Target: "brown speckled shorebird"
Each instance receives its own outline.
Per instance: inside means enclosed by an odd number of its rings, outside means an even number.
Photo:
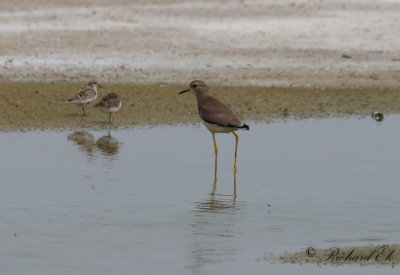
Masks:
[[[122,100],[121,99],[116,93],[112,92],[104,96],[101,100],[101,101],[96,104],[95,107],[99,107],[101,111],[106,112],[104,113],[109,113],[109,123],[111,123],[111,116],[112,112],[116,112],[117,111],[121,108],[122,104]]]
[[[236,139],[234,167],[235,177],[236,179],[237,161],[238,135],[234,132],[239,129],[249,130],[249,126],[242,122],[228,106],[216,99],[210,96],[208,92],[208,87],[205,82],[199,80],[195,80],[190,83],[190,88],[182,91],[179,94],[191,91],[196,95],[198,104],[198,112],[204,124],[212,134],[215,150],[215,169],[217,169],[217,160],[218,150],[215,138],[215,133],[233,133]]]
[[[75,96],[67,100],[70,102],[77,104],[81,104],[84,116],[86,115],[84,106],[95,100],[97,97],[97,87],[103,88],[102,87],[96,80],[92,79],[91,79],[86,87],[83,88],[75,94]]]

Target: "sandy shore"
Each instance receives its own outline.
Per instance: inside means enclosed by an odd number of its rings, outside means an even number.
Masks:
[[[115,90],[124,99],[123,108],[113,117],[118,126],[154,125],[198,122],[195,99],[191,96],[177,96],[177,92],[185,88],[192,79],[203,79],[208,83],[214,95],[230,105],[243,120],[251,121],[348,115],[368,115],[373,112],[400,113],[399,95],[400,77],[400,38],[395,30],[400,29],[398,14],[400,3],[393,1],[332,0],[328,1],[301,0],[297,1],[229,1],[180,1],[155,1],[67,0],[49,1],[45,0],[17,1],[6,0],[0,2],[0,92],[1,100],[0,130],[14,130],[85,127],[94,128],[103,127],[107,117],[91,107],[86,118],[82,118],[79,107],[65,101],[91,78],[96,78],[107,87],[100,92],[100,96]]]
[[[328,1],[306,0],[269,0],[183,1],[179,0],[159,1],[63,0],[53,1],[43,0],[17,1],[5,0],[0,2],[0,81],[79,82],[94,77],[104,82],[144,84],[185,84],[196,78],[204,79],[212,85],[231,86],[256,86],[346,88],[398,88],[400,83],[400,38],[397,31],[400,27],[398,16],[400,5],[397,1],[332,0]]]
[[[336,116],[369,116],[372,112],[379,111],[385,113],[400,113],[399,90],[361,90],[287,88],[243,87],[219,87],[210,86],[210,93],[226,103],[245,121],[253,123],[259,121],[271,121],[292,118],[316,118]],[[15,83],[0,83],[0,107],[2,111],[0,115],[0,130],[64,129],[82,128],[97,129],[106,127],[108,120],[107,114],[102,113],[91,104],[86,108],[87,116],[83,117],[81,107],[66,101],[85,84]],[[196,98],[191,94],[178,95],[178,92],[188,87],[188,85],[131,85],[103,83],[105,89],[100,89],[98,101],[105,94],[114,91],[122,97],[123,103],[121,110],[114,114],[112,118],[116,127],[130,127],[152,125],[200,123],[197,111]]]

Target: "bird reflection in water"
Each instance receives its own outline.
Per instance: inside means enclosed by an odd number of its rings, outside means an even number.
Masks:
[[[217,186],[217,155],[215,155],[215,159],[214,174],[214,180],[213,189],[211,193],[211,195],[215,197],[215,194]],[[236,182],[237,174],[237,169],[234,169],[234,173],[233,190],[233,200],[236,200],[237,196],[237,186]]]
[[[234,177],[234,192],[233,196],[231,195],[216,194],[217,188],[217,169],[215,166],[214,176],[214,180],[212,190],[208,199],[202,202],[198,202],[197,205],[197,211],[202,212],[217,212],[229,209],[235,210],[236,208],[236,200],[237,196],[236,189],[236,174]],[[217,199],[220,198],[222,199]]]
[[[208,198],[200,202],[196,202],[195,213],[194,217],[195,221],[192,225],[193,231],[193,243],[189,255],[189,263],[187,267],[195,273],[203,271],[205,266],[211,263],[219,263],[227,260],[231,260],[235,258],[239,249],[237,242],[236,229],[238,224],[243,216],[240,213],[241,203],[236,201],[236,189],[234,195],[223,195],[217,193],[217,171],[215,168],[214,175],[214,180],[211,192]]]
[[[67,137],[67,139],[72,141],[78,146],[79,150],[85,153],[89,156],[93,156],[94,146],[94,139],[93,135],[87,132],[83,131],[79,131],[71,133]]]
[[[106,135],[100,138],[96,141],[96,145],[99,149],[99,150],[103,152],[103,154],[111,156],[117,155],[119,152],[121,144],[118,140],[110,135],[110,131],[108,131],[108,135]]]
[[[109,156],[113,156],[118,155],[120,150],[121,144],[116,138],[112,137],[109,130],[107,135],[100,137],[95,143],[93,135],[87,132],[83,131],[78,131],[68,134],[67,139],[72,141],[78,146],[79,150],[83,152],[89,156],[94,156],[95,150],[97,149],[101,151],[104,155]]]

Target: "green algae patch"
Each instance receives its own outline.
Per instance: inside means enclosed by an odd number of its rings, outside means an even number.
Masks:
[[[87,83],[59,84],[2,82],[0,86],[0,131],[15,131],[55,129],[73,129],[78,128],[99,129],[108,126],[108,115],[94,107],[94,103],[98,102],[107,93],[114,92],[122,97],[122,108],[112,116],[113,126],[118,127],[153,126],[157,125],[188,124],[199,122],[195,97],[191,94],[178,95],[179,91],[186,89],[189,85],[137,85],[102,83],[104,88],[99,90],[97,100],[86,106],[87,116],[83,116],[81,106],[66,101]],[[272,121],[276,119],[322,117],[354,115],[368,115],[376,111],[386,113],[400,113],[400,93],[395,90],[344,90],[326,89],[322,90],[298,88],[232,87],[216,87],[210,86],[210,94],[230,106],[243,121]]]

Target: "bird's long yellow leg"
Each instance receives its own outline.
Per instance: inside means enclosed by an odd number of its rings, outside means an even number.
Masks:
[[[216,198],[215,197],[216,190],[217,184],[217,169],[215,169],[214,179],[213,188],[211,195],[212,195],[212,199]]]
[[[236,184],[236,172],[234,175],[234,193],[233,197],[234,201],[235,201],[237,197]]]
[[[214,178],[214,182],[212,194],[212,195],[213,200],[215,195],[217,184],[217,161],[218,149],[216,144],[215,135],[213,132],[212,135],[215,151],[215,167]]]
[[[218,150],[215,138],[215,134],[213,132],[212,135],[214,144],[215,152],[215,174],[217,170],[217,162]]]
[[[235,136],[236,141],[235,152],[234,167],[234,171],[236,176],[237,166],[237,157],[238,141],[239,137],[238,136],[235,132],[232,132]]]
[[[236,141],[235,151],[234,168],[234,198],[235,200],[237,196],[236,189],[236,182],[237,166],[237,155],[238,141],[239,137],[238,136],[235,132],[231,132],[234,134]]]

